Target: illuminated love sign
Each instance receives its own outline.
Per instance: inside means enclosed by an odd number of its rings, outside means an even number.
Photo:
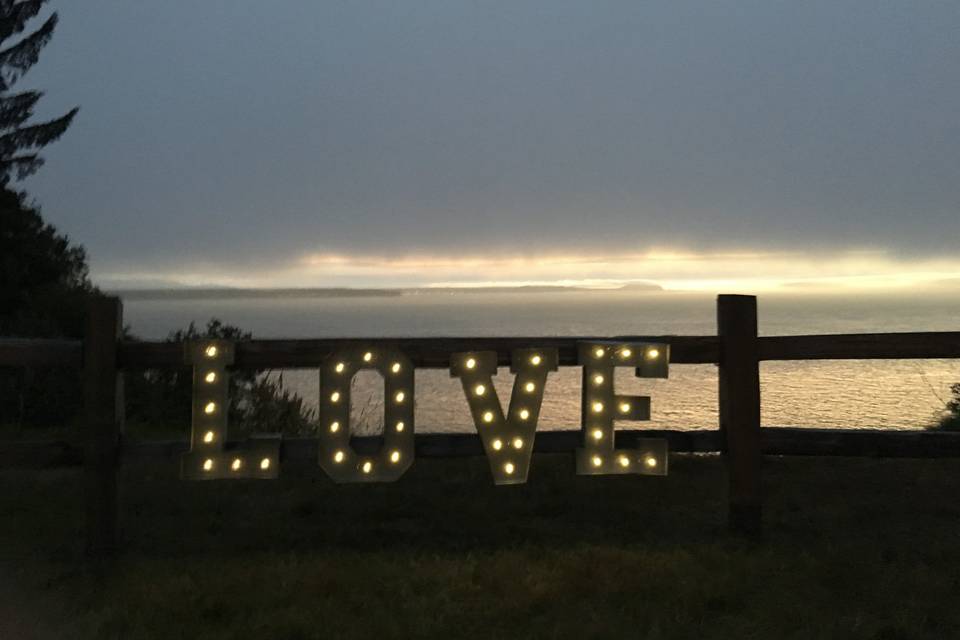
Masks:
[[[329,355],[320,369],[319,466],[336,482],[387,482],[397,480],[412,464],[415,452],[414,365],[399,349],[392,347],[362,348],[349,347]],[[581,429],[583,446],[576,451],[576,473],[582,475],[634,474],[667,475],[667,441],[648,437],[639,441],[639,447],[629,450],[615,448],[615,420],[650,420],[650,397],[617,394],[614,383],[616,367],[632,367],[639,378],[664,378],[668,377],[669,344],[593,341],[578,344],[578,364],[583,368]],[[460,379],[475,426],[482,442],[495,484],[521,484],[527,481],[540,411],[549,374],[557,370],[559,358],[556,348],[525,348],[512,351],[510,369],[515,376],[511,396],[505,412],[492,381],[497,371],[497,353],[493,351],[451,353],[450,376]],[[236,449],[227,449],[228,366],[233,363],[234,343],[218,339],[185,343],[185,361],[193,367],[193,401],[191,450],[182,457],[181,472],[183,479],[278,478],[280,462],[279,438],[252,438]],[[384,432],[381,450],[375,455],[359,455],[351,445],[351,382],[360,370],[376,370],[384,379]]]

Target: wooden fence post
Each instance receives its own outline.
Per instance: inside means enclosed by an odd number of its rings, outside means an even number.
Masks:
[[[86,507],[86,549],[90,556],[110,556],[116,551],[118,539],[118,482],[117,477],[123,418],[122,378],[117,373],[117,345],[122,331],[122,306],[119,298],[93,297],[87,302],[83,354],[83,383],[84,405],[83,431],[84,451],[84,487]]]
[[[760,423],[759,342],[757,336],[757,301],[755,296],[737,295],[719,295],[717,304],[718,334],[720,341],[719,376],[719,415],[729,479],[729,525],[734,532],[757,536],[761,531],[761,438]]]

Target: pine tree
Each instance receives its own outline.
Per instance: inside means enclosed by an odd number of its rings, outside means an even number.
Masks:
[[[57,13],[51,14],[38,29],[10,44],[9,40],[20,35],[30,20],[36,17],[47,0],[0,0],[0,187],[5,187],[14,175],[18,180],[33,173],[44,163],[37,151],[60,137],[68,127],[79,109],[74,108],[61,117],[42,123],[26,124],[43,93],[39,91],[9,92],[15,83],[38,61],[41,49],[50,41],[58,20]]]

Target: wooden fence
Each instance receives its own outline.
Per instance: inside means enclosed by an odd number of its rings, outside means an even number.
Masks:
[[[328,354],[347,345],[396,345],[420,368],[448,368],[451,352],[496,350],[501,365],[508,365],[512,349],[523,347],[557,347],[561,366],[577,366],[577,343],[586,340],[610,340],[669,343],[671,364],[718,364],[719,429],[694,431],[660,430],[624,431],[616,434],[619,445],[630,448],[638,437],[666,437],[672,452],[720,452],[726,457],[729,482],[729,523],[733,530],[754,535],[761,530],[761,466],[762,454],[927,457],[960,455],[960,433],[914,431],[783,428],[760,428],[759,361],[773,360],[960,358],[960,332],[893,333],[758,337],[755,296],[722,295],[717,298],[717,336],[666,336],[458,338],[251,340],[236,344],[235,367],[249,369],[319,367]],[[0,462],[10,465],[84,464],[88,550],[95,554],[109,554],[117,548],[118,495],[117,470],[121,458],[172,457],[189,449],[188,441],[132,443],[123,441],[123,370],[132,369],[184,368],[182,344],[120,341],[123,308],[117,298],[96,298],[89,301],[84,341],[1,339],[0,367],[72,366],[82,368],[84,403],[83,431],[79,446],[73,442],[10,442],[0,444]],[[416,457],[448,457],[484,455],[477,434],[417,434]],[[571,452],[582,444],[578,428],[537,433],[534,452]],[[317,461],[317,439],[283,439],[281,453],[285,462]],[[363,450],[373,444],[374,438],[358,439],[357,448]]]

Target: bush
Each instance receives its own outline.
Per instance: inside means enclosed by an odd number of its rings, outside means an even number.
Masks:
[[[284,387],[282,375],[274,376],[263,370],[233,370],[230,377],[228,418],[231,437],[244,436],[263,431],[281,432],[287,435],[302,435],[314,432],[316,425],[315,411],[304,406],[302,398]],[[192,369],[187,366],[179,369],[132,371],[127,372],[125,391],[127,422],[154,430],[180,430],[191,423]],[[187,328],[170,333],[167,342],[203,339],[223,339],[237,341],[250,339],[252,334],[212,318],[203,330],[199,330],[192,322]]]
[[[960,383],[951,385],[950,389],[952,397],[946,404],[945,409],[945,413],[934,428],[941,430],[952,431],[960,431]]]

